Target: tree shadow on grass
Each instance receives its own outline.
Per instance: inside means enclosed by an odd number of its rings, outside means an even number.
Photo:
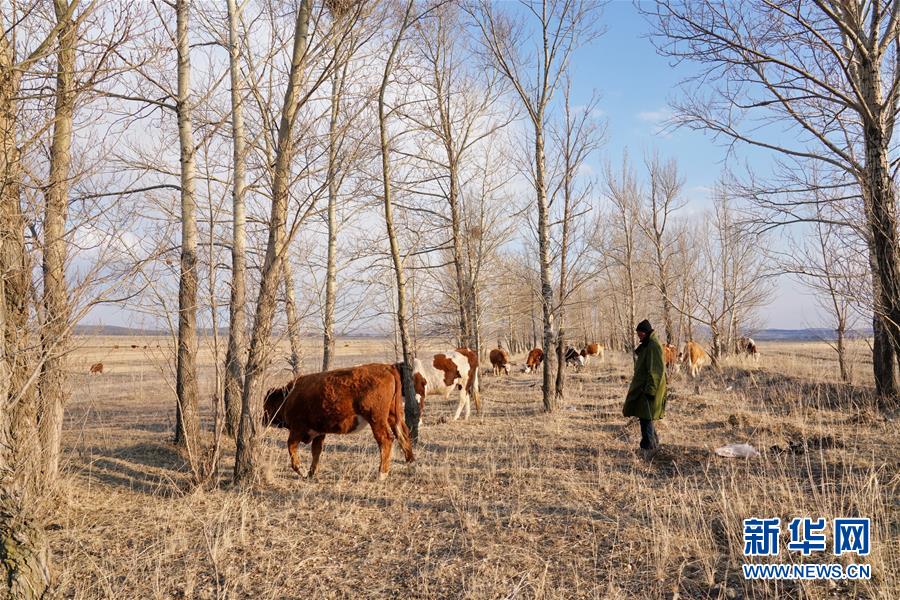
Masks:
[[[190,488],[190,471],[186,461],[176,448],[170,444],[142,442],[134,445],[114,448],[94,446],[80,450],[81,462],[76,471],[79,476],[89,478],[100,483],[146,494],[160,496],[172,496],[187,492]]]

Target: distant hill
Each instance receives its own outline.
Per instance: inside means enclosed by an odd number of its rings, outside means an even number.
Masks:
[[[170,332],[165,330],[147,329],[108,325],[77,325],[74,329],[74,335],[93,336],[169,336]],[[361,338],[363,339],[388,337],[381,333],[362,333],[354,332],[344,335],[340,335],[340,339],[352,339]],[[212,329],[198,329],[198,336],[208,336],[212,334]],[[226,338],[229,332],[228,328],[219,328],[219,335]],[[322,334],[316,333],[309,333],[302,336],[306,338],[319,338]]]
[[[805,329],[765,329],[757,331],[752,334],[753,339],[757,341],[804,341],[833,340],[837,338],[834,329],[826,328],[807,328]],[[853,339],[869,337],[873,334],[871,329],[860,329],[848,331],[845,337]]]
[[[77,325],[74,329],[75,335],[117,336],[159,336],[168,335],[168,332],[160,330],[153,330],[107,325]]]

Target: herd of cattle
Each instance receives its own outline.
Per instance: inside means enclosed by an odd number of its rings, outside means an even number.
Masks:
[[[299,443],[311,443],[311,460],[307,478],[315,477],[326,434],[349,434],[369,425],[380,448],[379,479],[384,479],[389,471],[394,438],[400,443],[407,462],[414,460],[409,431],[405,422],[402,383],[402,363],[392,364],[368,364],[298,377],[285,386],[269,390],[264,401],[264,424],[289,429],[288,448],[293,470],[302,476],[297,451]],[[426,395],[442,395],[448,400],[453,390],[459,393],[459,401],[453,419],[469,418],[471,400],[480,411],[478,356],[472,349],[462,347],[450,352],[435,354],[428,359],[415,358],[413,366],[413,382],[422,425]],[[701,345],[691,341],[686,343],[682,351],[668,344],[663,347],[667,370],[677,372],[682,361],[693,379],[701,369],[711,360]],[[581,370],[590,359],[604,360],[604,347],[594,342],[579,350],[569,347],[564,353],[566,365]],[[498,346],[488,354],[494,376],[509,375],[512,364],[507,352]],[[524,373],[534,373],[544,360],[544,350],[535,347],[527,355]],[[743,353],[758,359],[757,346],[751,338],[741,338],[739,346]]]
[[[265,425],[289,429],[288,446],[292,468],[301,475],[297,449],[300,442],[311,443],[311,460],[307,477],[315,477],[326,434],[349,434],[369,425],[380,448],[379,479],[385,479],[389,470],[394,438],[400,443],[407,462],[414,460],[409,431],[405,422],[402,383],[403,364],[381,364],[373,363],[297,377],[286,385],[269,390],[265,396],[263,416]],[[462,346],[450,352],[435,354],[428,359],[415,358],[413,364],[413,385],[422,425],[426,395],[443,395],[447,401],[453,391],[458,391],[459,401],[453,419],[469,418],[472,400],[480,412],[479,367],[477,352]],[[677,374],[683,362],[691,378],[696,378],[702,367],[710,363],[710,357],[699,344],[689,340],[682,350],[668,344],[663,346],[666,370]],[[604,360],[605,347],[592,342],[580,350],[568,346],[564,353],[565,364],[578,370],[584,368],[590,360]],[[488,353],[494,376],[509,375],[512,364],[508,352],[499,346]],[[528,351],[523,373],[535,373],[546,357],[541,347]],[[738,345],[741,352],[755,359],[760,355],[752,338],[742,337]],[[90,374],[103,374],[103,364],[99,362],[90,366]]]

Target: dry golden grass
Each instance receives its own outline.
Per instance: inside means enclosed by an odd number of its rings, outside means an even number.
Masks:
[[[568,379],[568,402],[552,416],[541,412],[538,377],[517,372],[509,378],[482,377],[484,412],[467,422],[446,422],[456,405],[431,398],[414,464],[406,466],[398,450],[387,482],[376,482],[377,447],[367,430],[350,436],[328,436],[317,481],[299,480],[289,467],[283,431],[270,431],[266,438],[268,482],[255,491],[238,491],[229,486],[233,445],[227,446],[220,487],[214,491],[189,491],[181,459],[171,446],[174,395],[165,382],[164,339],[86,338],[71,359],[75,387],[67,415],[66,448],[67,480],[50,532],[62,595],[77,598],[783,598],[900,598],[900,522],[897,497],[900,454],[895,411],[876,411],[866,390],[837,384],[830,352],[823,344],[763,344],[760,363],[731,362],[702,374],[699,395],[683,377],[671,381],[667,415],[658,428],[664,449],[649,461],[637,455],[638,426],[620,415],[631,359],[615,354]],[[742,519],[750,517],[854,516],[873,518],[872,581],[751,583],[742,580]],[[392,359],[390,347],[382,341],[341,341],[339,365]],[[747,441],[764,452],[750,461],[716,458],[711,449],[726,443]],[[202,388],[207,399],[212,385],[211,352],[202,355]],[[863,348],[857,348],[857,377],[867,377]],[[102,359],[106,373],[87,376],[88,365]],[[798,557],[782,547],[779,562]],[[832,563],[829,552],[809,559]]]

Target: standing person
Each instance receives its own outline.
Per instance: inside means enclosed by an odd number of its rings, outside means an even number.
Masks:
[[[654,451],[660,446],[652,421],[662,419],[664,415],[666,399],[666,382],[664,358],[662,347],[649,321],[645,319],[637,325],[636,330],[640,342],[635,351],[637,357],[634,368],[634,375],[623,408],[623,416],[635,416],[639,418],[642,436],[639,448],[648,451]]]

